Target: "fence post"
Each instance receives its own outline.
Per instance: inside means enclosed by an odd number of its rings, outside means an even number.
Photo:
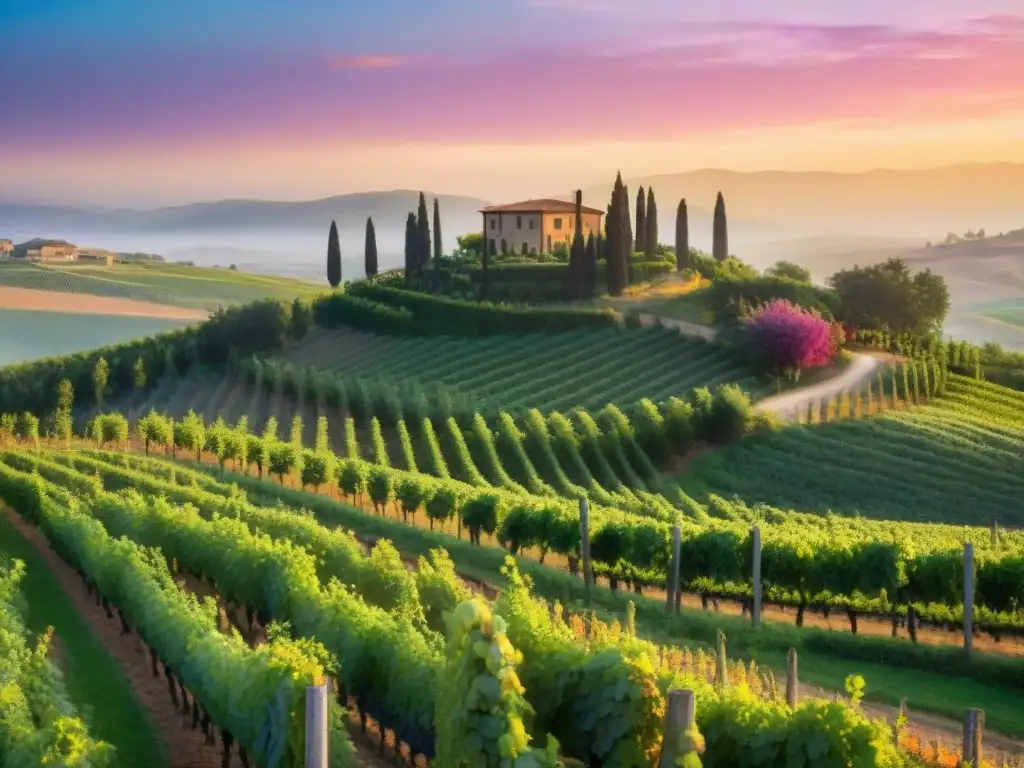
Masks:
[[[759,527],[754,526],[752,533],[753,561],[753,594],[752,623],[754,627],[758,627],[760,622],[762,603],[761,557],[761,535]]]
[[[581,553],[583,561],[583,573],[585,585],[586,597],[588,604],[591,602],[591,591],[593,583],[593,575],[591,559],[589,533],[589,505],[586,498],[581,498],[579,502],[580,533],[581,535]]]
[[[328,768],[328,685],[326,681],[318,685],[309,685],[306,689],[305,742],[306,746],[305,757],[305,768]]]
[[[673,529],[671,570],[669,576],[669,586],[666,605],[666,614],[678,613],[676,595],[681,591],[680,580],[680,566],[681,532],[680,528],[677,524]]]
[[[668,692],[668,701],[663,730],[663,738],[659,768],[675,768],[677,759],[681,756],[679,750],[680,735],[693,725],[695,721],[695,697],[693,691],[686,689],[675,689]]]
[[[726,636],[719,628],[716,632],[716,651],[715,674],[715,686],[720,691],[729,688],[726,648]]]
[[[786,700],[789,707],[794,708],[797,706],[799,696],[798,669],[798,656],[795,648],[790,647],[788,651],[787,658]]]
[[[962,755],[962,762],[969,764],[973,768],[980,768],[982,761],[982,748],[984,721],[984,712],[979,709],[972,708],[967,710],[964,717]]]
[[[972,650],[973,613],[974,593],[974,557],[973,544],[965,541],[963,558],[964,578],[963,617],[964,647],[966,654],[970,657]]]

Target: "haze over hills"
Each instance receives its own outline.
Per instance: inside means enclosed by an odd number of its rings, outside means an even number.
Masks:
[[[841,268],[903,255],[946,276],[957,309],[985,299],[1024,298],[1024,251],[995,235],[1024,226],[1024,164],[1001,163],[953,166],[921,170],[877,170],[861,173],[700,170],[640,177],[624,177],[633,196],[640,185],[654,187],[659,204],[659,229],[662,241],[671,242],[678,199],[687,198],[692,246],[710,250],[713,204],[719,189],[726,197],[731,252],[761,268],[783,258],[808,266],[819,282]],[[248,271],[321,279],[327,226],[336,219],[342,246],[345,277],[361,277],[365,217],[374,217],[382,269],[402,264],[405,216],[417,206],[418,191],[396,190],[341,195],[307,201],[225,200],[144,210],[95,208],[24,201],[0,192],[0,236],[20,241],[41,235],[119,251],[144,251],[205,265],[234,265]],[[445,246],[451,248],[457,235],[480,229],[480,207],[505,201],[439,194]],[[926,241],[941,242],[949,231],[960,233],[980,228],[989,232],[989,239],[923,250]],[[615,177],[610,173],[606,184],[583,189],[584,203],[604,209]],[[428,205],[436,195],[427,191]]]
[[[922,241],[940,239],[949,231],[959,232],[982,227],[993,233],[1018,228],[1024,221],[1024,163],[999,163],[991,164],[967,164],[921,170],[876,170],[860,173],[842,173],[811,171],[790,172],[776,171],[751,172],[705,169],[682,173],[623,178],[633,194],[639,185],[655,187],[661,218],[673,211],[680,198],[686,197],[690,209],[712,210],[718,191],[724,194],[730,221],[740,218],[753,226],[796,237],[848,235],[879,237],[917,237]],[[614,178],[605,184],[583,190],[585,199],[608,199]]]
[[[146,210],[120,209],[99,210],[80,207],[4,202],[0,196],[0,236],[19,241],[42,235],[115,250],[156,252],[172,260],[187,260],[204,265],[235,265],[248,271],[322,278],[324,249],[330,220],[336,220],[346,265],[345,276],[361,277],[366,217],[374,217],[381,268],[401,265],[404,246],[404,227],[408,213],[417,209],[419,191],[398,190],[342,195],[308,201],[225,200]],[[491,203],[485,200],[453,195],[437,195],[427,191],[428,206],[436,196],[440,203],[446,247],[453,247],[456,235],[480,229],[479,209]]]

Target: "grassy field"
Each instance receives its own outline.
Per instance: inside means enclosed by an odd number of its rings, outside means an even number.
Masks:
[[[411,338],[372,335],[349,330],[318,332],[284,357],[289,361],[326,370],[372,378],[446,385],[478,399],[485,410],[535,408],[543,410],[565,410],[574,406],[599,407],[609,403],[630,404],[645,396],[655,402],[688,393],[693,387],[735,383],[757,396],[766,388],[740,354],[723,347],[681,337],[674,330],[627,330],[589,330],[558,334],[460,339],[439,337]]]
[[[736,495],[750,503],[763,503],[825,514],[829,511],[882,519],[984,525],[995,519],[1017,527],[1024,523],[1024,395],[1011,390],[952,376],[946,396],[908,411],[887,411],[873,418],[787,427],[770,434],[750,438],[696,458],[687,473],[675,479],[697,497],[712,492],[729,497]]]
[[[187,326],[190,321],[106,315],[65,313],[46,311],[0,309],[0,365],[9,365],[35,359],[72,353],[118,343]]]
[[[263,298],[288,299],[322,290],[322,286],[287,278],[262,276],[225,269],[207,268],[161,263],[118,264],[109,267],[90,264],[39,265],[28,263],[0,262],[0,286],[8,287],[126,298],[176,306],[213,310],[220,306],[249,302]]]

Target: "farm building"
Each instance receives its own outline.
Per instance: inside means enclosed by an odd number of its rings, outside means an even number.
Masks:
[[[488,207],[482,209],[485,243],[488,253],[511,252],[530,253],[549,253],[561,244],[568,249],[575,232],[575,203],[551,199],[541,199]],[[584,206],[582,210],[582,231],[585,239],[592,233],[596,236],[601,233],[602,211]]]

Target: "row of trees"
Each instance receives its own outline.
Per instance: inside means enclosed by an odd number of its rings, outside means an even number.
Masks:
[[[432,255],[437,262],[443,254],[439,205],[436,197],[433,202],[433,239],[431,235],[431,223],[428,218],[428,210],[424,194],[420,192],[417,212],[409,212],[406,223],[405,246],[405,258],[404,265],[407,282],[414,273],[421,273],[429,264]]]

